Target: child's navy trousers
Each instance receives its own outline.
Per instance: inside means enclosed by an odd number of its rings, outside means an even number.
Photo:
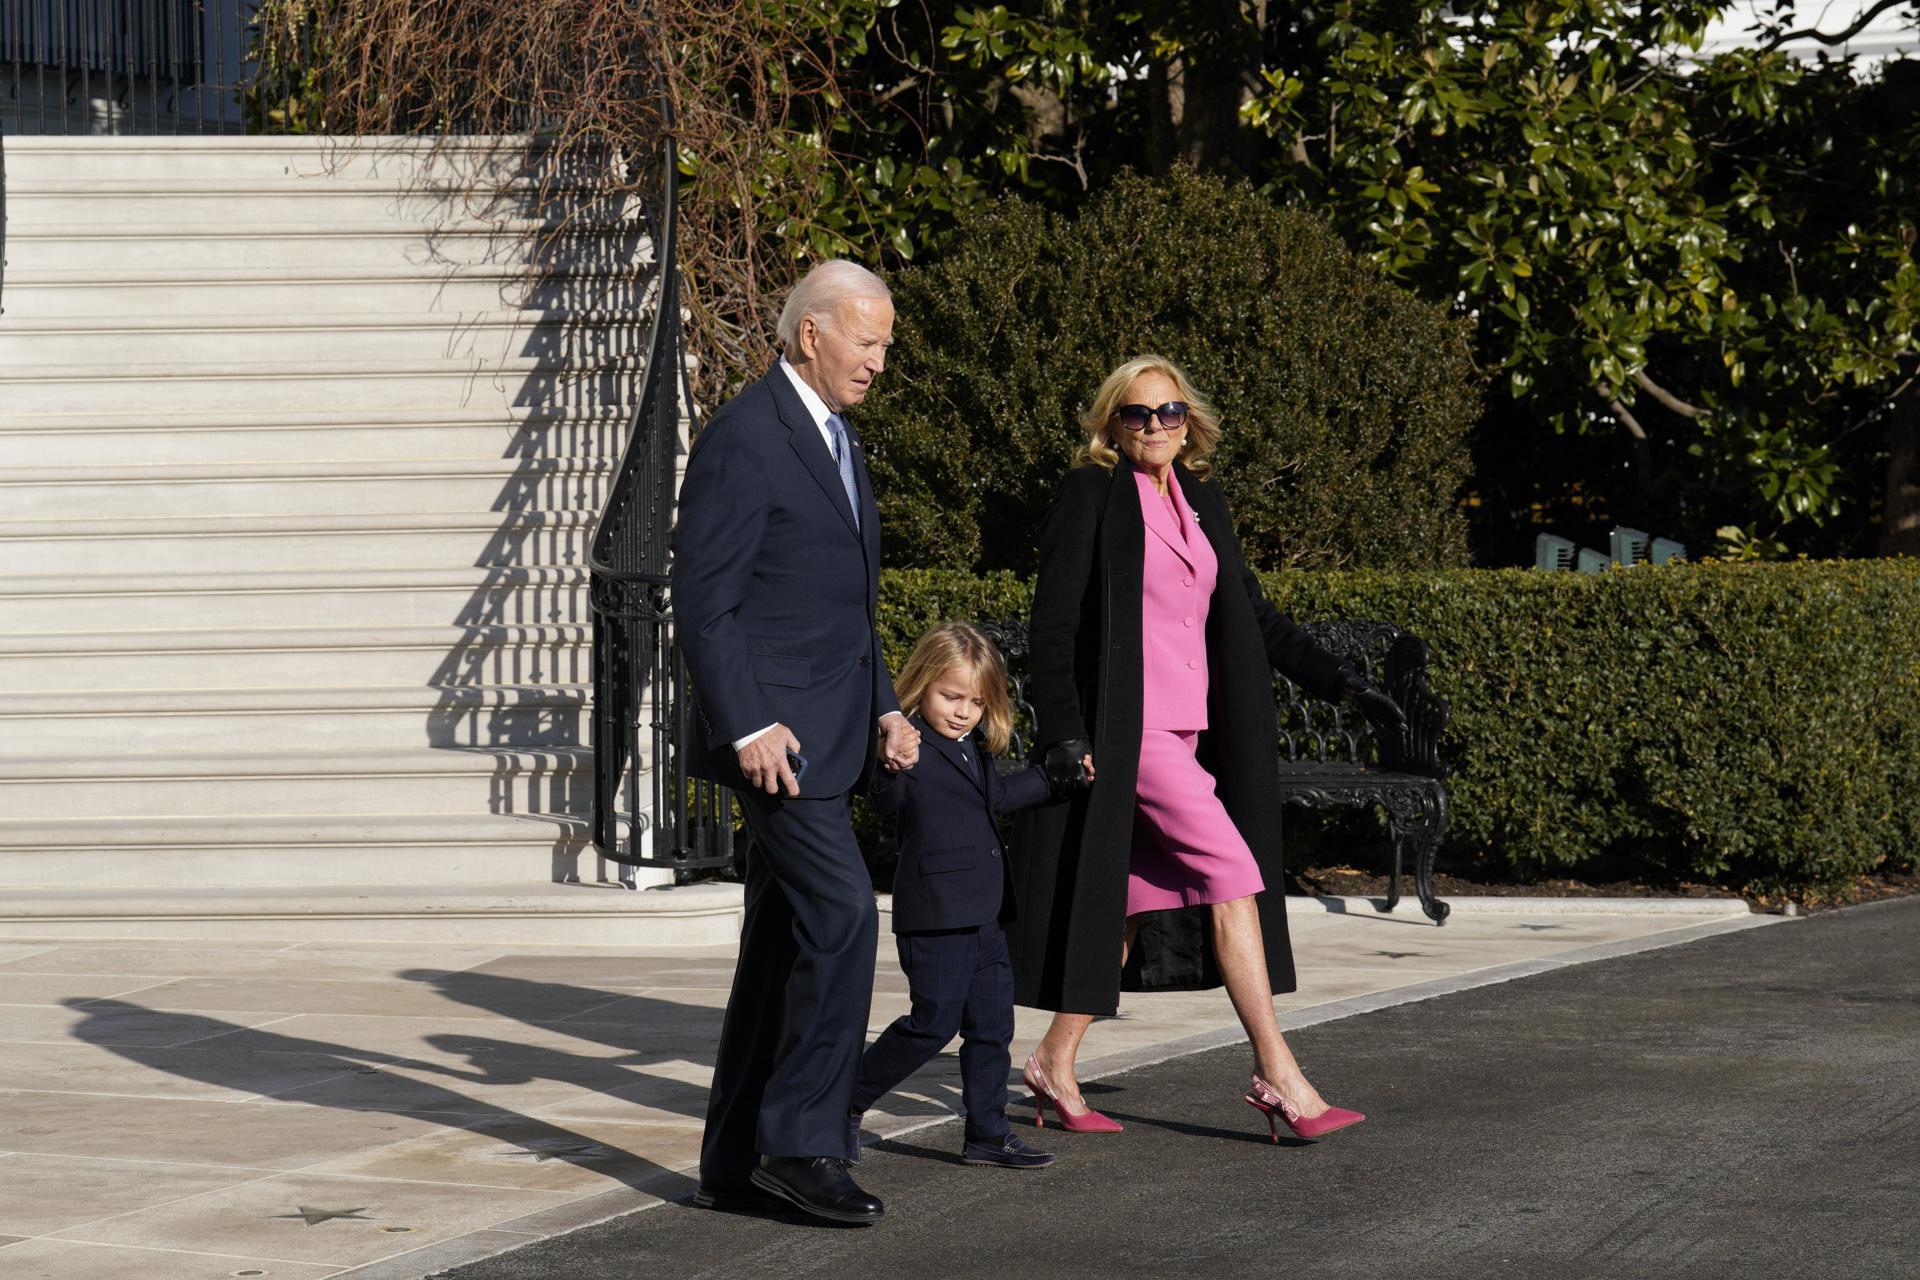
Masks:
[[[966,1140],[997,1144],[1009,1133],[1006,1111],[1014,1019],[1012,971],[1004,931],[997,921],[974,928],[896,934],[899,961],[909,980],[912,1003],[910,1013],[898,1019],[865,1051],[852,1101],[853,1111],[861,1113],[933,1058],[958,1034],[963,1039],[959,1055],[967,1120]]]

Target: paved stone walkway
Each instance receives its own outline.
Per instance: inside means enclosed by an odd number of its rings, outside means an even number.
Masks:
[[[732,969],[731,950],[218,940],[74,941],[0,938],[0,1273],[12,1280],[210,1280],[231,1276],[409,1278],[562,1233],[690,1191],[712,1051]],[[1771,920],[1639,910],[1567,912],[1569,904],[1460,904],[1443,930],[1405,912],[1384,917],[1359,904],[1299,902],[1292,909],[1302,991],[1278,1002],[1289,1027]],[[1098,1024],[1087,1042],[1088,1078],[1238,1039],[1222,992],[1128,998],[1121,1017]],[[955,1062],[948,1054],[873,1113],[872,1131],[894,1137],[946,1119],[959,1099]],[[872,1022],[875,1032],[906,1009],[905,984],[883,939]],[[1044,1015],[1021,1011],[1016,1063],[1044,1027]]]

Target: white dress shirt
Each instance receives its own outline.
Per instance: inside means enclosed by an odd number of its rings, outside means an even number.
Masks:
[[[781,370],[807,410],[828,449],[829,456],[833,456],[834,448],[831,432],[827,425],[827,418],[832,412],[820,396],[798,373],[782,354],[777,361],[777,366]]]
[[[797,394],[820,434],[830,457],[834,454],[833,438],[827,423],[828,416],[833,412],[815,390],[803,380],[783,354],[779,357],[777,365]],[[756,739],[762,736],[774,726],[770,724],[733,742],[732,747],[737,752]],[[880,719],[902,713],[895,711],[886,713]]]

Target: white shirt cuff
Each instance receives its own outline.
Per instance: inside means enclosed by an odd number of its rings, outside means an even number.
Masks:
[[[772,729],[775,726],[771,724],[732,742],[732,748],[737,752]],[[890,716],[905,716],[901,711],[890,711],[882,714],[878,719],[883,720]]]
[[[737,752],[755,740],[763,736],[773,728],[775,724],[770,724],[758,730],[732,742],[732,747]]]

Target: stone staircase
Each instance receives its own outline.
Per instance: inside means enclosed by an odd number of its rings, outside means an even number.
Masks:
[[[738,894],[718,888],[628,893],[584,839],[590,795],[587,543],[622,443],[647,337],[650,250],[640,217],[624,208],[578,209],[563,237],[541,221],[526,149],[510,144],[222,138],[11,138],[4,140],[6,267],[0,291],[0,931],[158,936],[218,926],[268,936],[517,938],[634,943],[730,940]]]

